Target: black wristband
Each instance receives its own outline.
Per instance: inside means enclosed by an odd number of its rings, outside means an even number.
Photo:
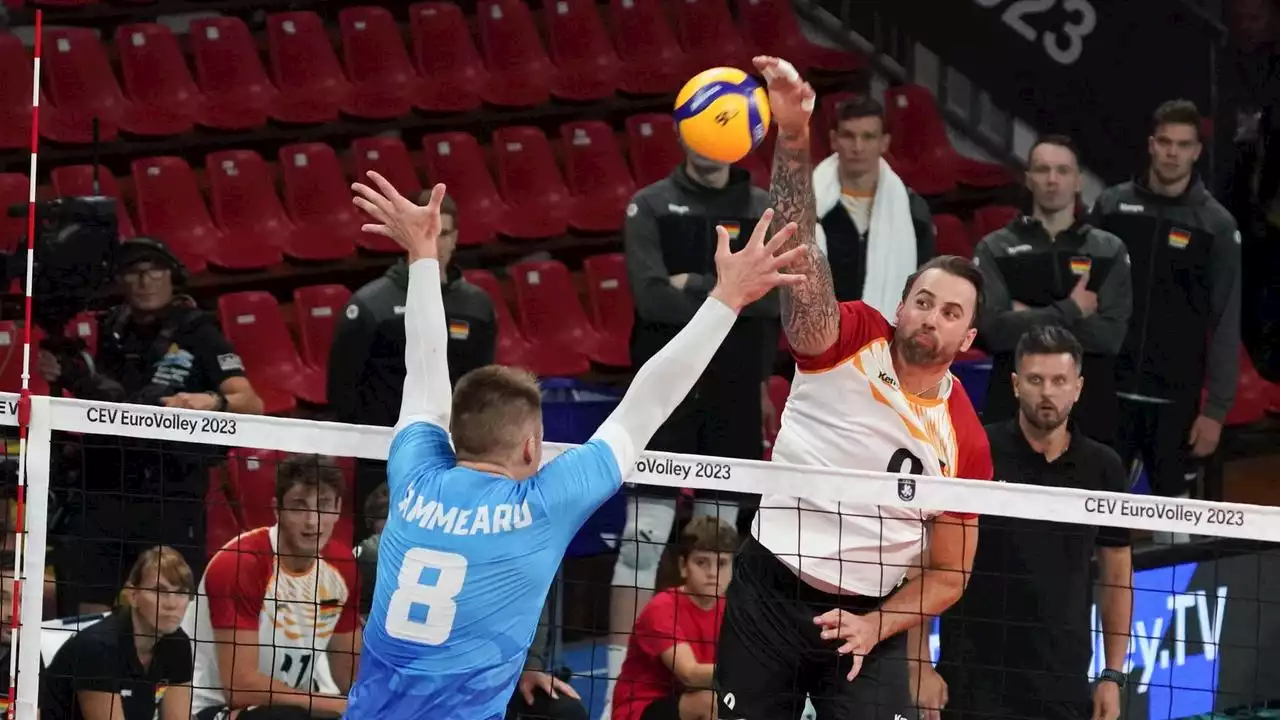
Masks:
[[[1119,688],[1123,689],[1127,683],[1127,676],[1122,672],[1110,669],[1103,669],[1099,675],[1098,682],[1109,681],[1115,683]]]
[[[217,401],[213,410],[216,412],[222,412],[226,410],[228,406],[228,402],[225,395],[218,391],[210,391],[206,394],[212,395]]]

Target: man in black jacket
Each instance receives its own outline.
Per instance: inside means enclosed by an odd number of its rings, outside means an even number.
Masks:
[[[835,292],[839,301],[863,300],[887,315],[893,314],[908,276],[935,255],[935,233],[929,205],[903,183],[883,157],[889,149],[891,139],[886,129],[883,105],[874,99],[858,95],[838,106],[829,135],[833,153],[814,168],[814,185],[819,221],[818,241],[830,264]]]
[[[1022,335],[1036,326],[1053,325],[1068,329],[1083,344],[1083,390],[1072,417],[1082,433],[1106,445],[1115,442],[1117,405],[1114,381],[1114,361],[1127,332],[1132,305],[1128,254],[1121,239],[1076,218],[1076,202],[1083,183],[1077,156],[1069,137],[1048,135],[1030,150],[1026,182],[1032,198],[1032,211],[982,239],[973,256],[986,281],[986,303],[979,320],[979,342],[995,357],[982,419],[988,424],[1017,417],[1018,405],[1013,391],[1014,351]]]
[[[396,423],[405,376],[405,337],[403,316],[408,284],[408,267],[402,260],[390,268],[384,276],[365,285],[352,296],[335,331],[328,371],[328,400],[339,422],[391,427]],[[452,382],[473,369],[493,363],[497,329],[494,309],[488,294],[463,279],[460,272],[448,264],[457,241],[457,205],[447,196],[441,206],[440,256],[442,291],[449,334],[447,350]],[[364,508],[367,496],[385,480],[385,462],[362,460],[357,463],[355,507]],[[366,535],[367,523],[356,522],[357,541]],[[418,198],[424,204],[429,196]]]
[[[735,252],[745,244],[768,203],[768,193],[752,185],[748,172],[689,153],[686,161],[666,178],[640,190],[628,206],[624,232],[624,248],[636,315],[631,341],[633,364],[637,367],[658,352],[690,320],[715,283],[714,256],[717,224],[727,229]],[[745,309],[697,384],[648,444],[651,450],[753,459],[761,459],[766,423],[774,414],[766,389],[780,335],[777,294],[771,294]],[[611,607],[610,698],[637,611],[644,606],[655,584],[659,560],[675,522],[675,489],[665,496],[648,487],[627,502],[627,519],[614,572]],[[717,505],[702,507],[695,512],[745,524],[753,513],[737,511],[725,497]]]
[[[1155,493],[1171,497],[1186,496],[1196,482],[1200,461],[1216,451],[1226,414],[1233,404],[1238,376],[1238,350],[1240,343],[1240,238],[1234,218],[1210,194],[1193,170],[1201,152],[1201,116],[1192,102],[1177,100],[1163,104],[1156,112],[1148,146],[1151,162],[1145,175],[1102,192],[1093,210],[1094,224],[1119,236],[1128,247],[1133,281],[1134,308],[1124,346],[1118,358],[1116,380],[1120,398],[1120,448],[1125,461],[1142,460]],[[1201,387],[1207,390],[1207,399],[1201,404]]]

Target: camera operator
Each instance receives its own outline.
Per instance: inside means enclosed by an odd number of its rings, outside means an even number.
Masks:
[[[242,361],[222,333],[214,316],[199,309],[191,297],[176,292],[187,280],[183,265],[159,240],[135,237],[116,248],[114,270],[125,302],[109,309],[99,320],[100,338],[97,353],[40,350],[37,369],[56,391],[63,387],[79,398],[208,411],[260,414],[264,406],[245,377]],[[66,610],[84,612],[106,611],[112,606],[125,574],[141,551],[158,544],[177,548],[197,575],[205,565],[203,501],[207,482],[207,468],[225,454],[220,447],[87,434],[82,439],[83,453],[69,456],[68,472],[81,472],[70,505],[65,577],[76,577],[78,582],[67,587],[75,596]]]

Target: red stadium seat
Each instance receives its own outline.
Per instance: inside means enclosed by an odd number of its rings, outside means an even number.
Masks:
[[[294,227],[283,211],[265,162],[256,152],[245,150],[233,150],[208,154],[204,163],[210,187],[210,208],[215,222],[224,234],[224,239],[210,256],[210,262],[220,267],[233,270],[264,269],[283,262],[282,249],[297,240]]]
[[[18,37],[6,32],[0,32],[0,150],[29,148],[31,139],[33,62],[32,52],[26,48]]]
[[[177,38],[167,26],[155,22],[121,25],[116,32],[116,49],[126,94],[138,113],[134,127],[145,127],[145,135],[175,135],[191,131],[196,123],[201,121],[205,101],[190,73]]]
[[[427,176],[434,182],[445,183],[460,212],[459,245],[481,244],[493,240],[507,209],[497,190],[493,177],[489,172],[484,152],[474,136],[462,131],[427,135],[422,138],[423,157]]]
[[[767,392],[774,409],[775,416],[771,427],[778,428],[781,424],[781,417],[787,401],[791,387],[789,381],[784,377],[775,375],[770,377],[767,383]],[[772,448],[776,438],[776,433],[771,437],[765,437],[765,450],[762,458],[766,460],[771,459]]]
[[[224,545],[239,535],[244,531],[237,513],[238,508],[230,494],[229,482],[224,468],[211,468],[205,500],[206,516],[206,532],[205,545],[207,554],[210,558]]]
[[[415,65],[423,82],[415,96],[415,105],[423,110],[435,112],[463,112],[478,109],[482,103],[481,94],[488,82],[488,71],[484,66],[473,41],[466,17],[458,6],[451,2],[421,2],[410,6],[409,13]]]
[[[280,306],[271,294],[259,290],[222,294],[218,299],[219,318],[225,334],[244,362],[246,373],[255,387],[268,386],[283,390],[304,401],[320,405],[325,403],[326,379],[322,372],[303,363],[286,326]]]
[[[522,0],[481,0],[477,3],[476,20],[479,29],[480,47],[486,65],[490,72],[483,96],[486,101],[494,105],[512,107],[532,107],[544,104],[549,101],[552,72],[551,63],[542,44],[531,12]]]
[[[280,121],[290,123],[322,123],[337,119],[339,110],[345,106],[352,91],[351,85],[345,78],[320,16],[310,11],[272,13],[267,19],[269,59],[272,81],[282,93],[273,108],[273,116]]]
[[[583,374],[590,369],[589,356],[600,344],[600,338],[588,321],[566,266],[557,260],[516,262],[510,269],[515,290],[517,310],[523,335],[535,346],[546,348],[547,359],[556,361],[549,375],[572,376]]]
[[[222,234],[213,223],[198,185],[195,173],[184,159],[176,157],[154,157],[135,160],[131,165],[137,217],[140,234],[158,238],[183,262],[189,272],[196,273],[205,270],[208,258],[222,241]]]
[[[555,155],[545,135],[536,127],[521,126],[498,129],[493,135],[492,144],[497,179],[501,194],[509,209],[500,230],[506,236],[518,239],[535,239],[552,237],[566,233],[570,205],[568,192],[556,163]]]
[[[612,128],[602,121],[580,121],[567,123],[561,126],[561,139],[567,185],[572,197],[572,209],[569,216],[569,224],[576,229],[589,232],[611,232],[621,229],[626,205],[637,190]]]
[[[679,142],[674,122],[669,114],[638,114],[627,118],[626,126],[632,173],[637,186],[644,187],[664,178],[685,160],[685,154]]]
[[[377,136],[356,139],[352,144],[351,151],[357,181],[368,183],[367,171],[376,171],[384,177],[404,196],[415,200],[424,188],[418,176],[411,157],[403,142],[398,138]]]
[[[737,0],[737,8],[739,21],[744,37],[757,53],[786,58],[803,70],[809,68],[832,72],[847,72],[857,70],[865,66],[865,60],[855,53],[822,47],[811,43],[800,28],[794,7],[789,0]]]
[[[30,182],[27,176],[21,173],[0,173],[0,211],[6,210],[11,206],[28,203],[30,191]],[[7,212],[0,212],[0,252],[11,253],[18,247],[27,233],[28,221],[26,217],[9,217]]]
[[[121,194],[116,178],[109,169],[102,165],[97,166],[98,192],[94,192],[93,184],[94,176],[94,167],[90,165],[76,165],[54,168],[51,173],[51,180],[55,192],[59,197],[101,195],[117,199],[117,218],[120,237],[124,239],[132,238],[137,234]]]
[[[352,205],[349,185],[335,151],[325,143],[302,143],[283,147],[279,151],[279,167],[281,173],[285,208],[298,231],[299,240],[289,250],[290,256],[305,260],[333,260],[351,256],[355,245],[378,252],[400,251],[391,239],[362,232],[360,228],[366,221],[365,216]]]
[[[1268,382],[1258,373],[1246,348],[1242,343],[1239,348],[1239,371],[1235,399],[1224,421],[1224,425],[1230,427],[1250,424],[1262,420],[1265,416],[1272,399],[1274,385]],[[1202,398],[1207,400],[1207,392],[1202,391]]]
[[[465,280],[485,292],[489,297],[494,307],[497,325],[497,337],[495,362],[500,365],[525,368],[537,373],[532,365],[536,364],[534,349],[524,337],[515,321],[498,280],[490,271],[481,269],[471,269],[462,271]]]
[[[229,494],[245,531],[276,524],[275,506],[276,471],[279,463],[286,455],[278,451],[243,448],[232,448],[228,454],[227,474]]]
[[[0,321],[0,392],[18,393],[21,389],[24,348],[24,331],[20,323],[13,321]],[[38,395],[48,395],[50,390],[48,385],[35,369],[35,356],[40,341],[45,336],[37,326],[33,326],[31,336],[32,355],[29,382],[29,387],[32,393]]]
[[[677,35],[687,60],[690,74],[712,67],[734,67],[753,73],[752,55],[732,18],[726,0],[684,0],[670,5],[675,11]]]
[[[673,92],[687,79],[689,62],[682,51],[668,22],[660,0],[610,0],[614,44],[622,65],[618,88],[626,93],[642,95],[660,95]]]
[[[970,233],[974,247],[984,238],[991,233],[1001,229],[1017,218],[1019,211],[1016,207],[1001,205],[988,205],[975,210],[971,224]]]
[[[294,290],[293,295],[299,331],[302,359],[307,365],[323,374],[327,374],[329,356],[337,321],[352,294],[350,290],[341,285],[332,284],[302,287]]]
[[[341,33],[344,65],[347,77],[352,83],[353,89],[344,111],[355,117],[369,119],[387,119],[409,114],[413,95],[420,81],[402,41],[399,27],[388,9],[376,6],[347,7],[339,12],[339,25]]]
[[[548,30],[549,50],[554,69],[550,91],[555,97],[572,101],[598,100],[612,96],[617,86],[620,64],[602,20],[593,0],[559,0],[544,5]]]
[[[90,312],[83,312],[78,314],[69,321],[65,331],[67,336],[81,340],[88,349],[91,354],[96,353],[99,335],[99,328],[96,315]]]
[[[971,259],[976,245],[969,230],[959,218],[952,214],[939,214],[933,216],[933,223],[935,231],[935,250],[937,255],[954,255]]]
[[[112,72],[107,54],[94,31],[88,28],[54,27],[45,30],[42,76],[43,87],[59,119],[57,126],[42,130],[50,140],[69,143],[88,143],[92,141],[92,122],[95,117],[99,120],[99,138],[105,141],[115,139],[120,128],[128,124],[132,110]]]
[[[263,66],[254,40],[243,21],[235,17],[210,17],[193,21],[188,35],[192,47],[197,83],[206,100],[204,123],[213,128],[224,130],[244,130],[264,126],[280,93],[270,82]]]
[[[885,90],[886,119],[894,142],[894,155],[906,172],[903,176],[905,182],[922,195],[937,195],[951,191],[957,183],[984,188],[998,187],[1015,182],[1015,176],[1001,165],[974,160],[961,155],[952,146],[946,131],[946,125],[930,90],[918,85],[902,85]]]
[[[627,277],[625,258],[621,252],[590,256],[584,260],[583,266],[588,292],[588,309],[592,325],[601,340],[592,359],[601,364],[616,367],[629,367],[631,363],[629,348],[634,316],[633,298]]]

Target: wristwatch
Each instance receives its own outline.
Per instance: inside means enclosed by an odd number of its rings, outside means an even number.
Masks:
[[[1127,683],[1127,675],[1119,671],[1110,669],[1103,669],[1098,678],[1099,682],[1108,681],[1115,683],[1119,688],[1123,689]]]

